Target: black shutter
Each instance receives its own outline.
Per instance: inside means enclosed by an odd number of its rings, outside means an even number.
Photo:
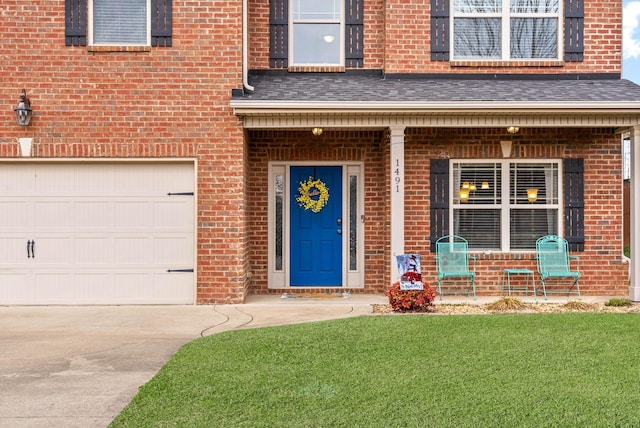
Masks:
[[[565,33],[564,60],[568,62],[582,62],[584,50],[584,0],[565,0],[564,12],[565,16],[564,35]]]
[[[364,63],[364,51],[363,47],[364,27],[364,0],[346,0],[345,5],[345,66],[353,68],[363,67]]]
[[[449,159],[430,159],[430,251],[434,252],[436,240],[441,237],[449,234]]]
[[[449,41],[449,30],[450,26],[449,19],[449,6],[450,0],[431,0],[431,61],[448,61],[450,52]]]
[[[86,0],[65,0],[65,46],[86,46],[87,21],[87,9]]]
[[[567,240],[571,251],[584,251],[584,243],[585,239],[584,228],[584,159],[564,159],[564,236]]]
[[[151,0],[151,46],[164,46],[168,47],[172,46],[172,0]]]
[[[270,68],[284,68],[288,67],[288,0],[270,0]]]

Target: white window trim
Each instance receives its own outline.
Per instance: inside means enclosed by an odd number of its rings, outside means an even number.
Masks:
[[[451,61],[478,61],[482,62],[499,61],[507,61],[511,62],[520,61],[531,61],[535,62],[554,61],[561,60],[563,54],[564,12],[563,2],[559,0],[558,13],[534,14],[514,13],[510,14],[510,0],[502,0],[502,12],[498,13],[455,13],[454,0],[450,0],[450,30],[449,38],[451,45]],[[510,58],[510,19],[519,17],[536,18],[558,18],[557,41],[557,58]],[[469,58],[456,56],[454,40],[455,34],[455,30],[454,26],[455,18],[501,18],[501,32],[503,36],[501,42],[502,58],[487,58],[477,57]]]
[[[290,65],[297,67],[309,66],[334,67],[344,67],[345,63],[345,7],[344,0],[340,1],[339,5],[341,13],[341,17],[339,20],[331,19],[320,19],[316,20],[310,19],[294,19],[293,12],[293,2],[297,0],[289,0],[289,22],[288,29],[289,33],[288,42],[288,50],[290,58]],[[339,54],[340,60],[338,64],[312,63],[297,63],[294,54],[294,25],[298,23],[313,23],[340,24],[340,31],[339,29],[340,39]]]
[[[510,204],[510,163],[527,163],[531,164],[554,163],[557,165],[558,175],[558,204],[537,204],[535,209],[557,209],[557,223],[558,229],[556,235],[562,237],[563,225],[563,168],[563,163],[561,159],[524,159],[522,160],[505,158],[507,159],[450,159],[449,190],[450,188],[449,203],[449,223],[451,226],[452,234],[455,229],[454,224],[455,215],[454,211],[458,209],[476,209],[488,208],[488,205],[468,205],[460,203],[455,203],[455,196],[458,190],[457,183],[454,183],[454,174],[453,165],[456,163],[466,164],[479,163],[492,163],[501,164],[502,173],[501,178],[501,184],[502,190],[500,203],[492,206],[500,209],[501,213],[501,241],[499,250],[469,250],[473,252],[532,253],[536,250],[511,250],[510,245],[510,214],[511,210],[518,209],[517,205]]]
[[[289,172],[291,166],[314,164],[320,166],[341,166],[343,178],[342,207],[342,216],[343,220],[342,233],[343,238],[342,246],[343,258],[342,287],[323,287],[326,288],[347,289],[364,288],[365,260],[364,198],[365,188],[364,164],[360,162],[341,163],[337,162],[318,162],[307,161],[303,162],[270,162],[268,168],[268,243],[268,289],[290,289],[290,244],[289,240],[290,232],[289,214],[290,206],[290,192],[295,192],[297,187],[291,185]],[[358,176],[357,214],[357,268],[353,270],[350,267],[349,239],[350,235],[349,212],[349,176]],[[276,232],[275,227],[276,210],[275,195],[275,178],[279,175],[284,176],[283,215],[282,269],[276,271],[275,236]]]
[[[132,43],[115,44],[109,43],[94,43],[94,33],[93,29],[94,25],[93,14],[93,6],[94,0],[88,0],[87,10],[87,30],[88,46],[119,46],[117,47],[125,46],[151,46],[151,0],[146,0],[147,6],[147,18],[146,39],[146,43],[138,43],[140,44]]]

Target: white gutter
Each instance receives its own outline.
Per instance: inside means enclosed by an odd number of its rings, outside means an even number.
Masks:
[[[248,0],[243,0],[242,5],[242,72],[242,76],[243,86],[247,91],[254,92],[254,87],[248,84],[248,79]]]

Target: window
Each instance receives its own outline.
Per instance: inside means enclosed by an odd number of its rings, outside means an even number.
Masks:
[[[291,7],[291,33],[290,37],[292,48],[292,65],[343,65],[344,51],[343,43],[344,25],[343,13],[344,7],[342,0],[325,0],[321,1],[311,0],[292,0]]]
[[[89,44],[93,45],[120,46],[147,46],[151,45],[150,36],[150,0],[89,0]]]
[[[89,44],[103,46],[126,46],[139,45],[144,47],[139,49],[145,50],[147,46],[162,47],[172,47],[172,0],[65,0],[65,46],[86,46],[89,38]]]
[[[555,60],[560,58],[560,24],[561,12],[559,0],[453,0],[452,28],[453,50],[453,60]]]
[[[559,234],[560,199],[559,194],[559,162],[503,161],[488,162],[452,161],[452,221],[454,233],[463,237],[469,241],[469,248],[473,250],[496,250],[500,251],[523,250],[534,250],[537,238],[550,234]]]

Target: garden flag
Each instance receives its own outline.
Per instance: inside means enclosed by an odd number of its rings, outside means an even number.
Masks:
[[[400,286],[401,290],[423,290],[423,285],[421,277],[420,255],[416,254],[403,254],[396,256],[398,267],[398,272],[400,276]]]

